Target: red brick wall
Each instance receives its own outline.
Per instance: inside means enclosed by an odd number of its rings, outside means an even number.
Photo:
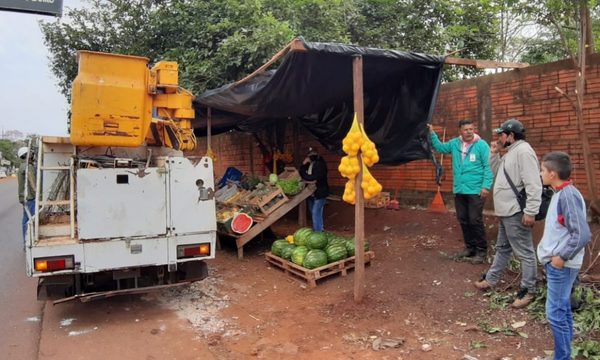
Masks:
[[[555,86],[572,95],[575,88],[575,76],[570,59],[559,62],[547,64],[450,83],[442,86],[433,119],[434,127],[442,137],[442,128],[446,128],[446,139],[456,136],[458,120],[468,118],[474,121],[481,136],[489,142],[492,138],[492,130],[510,117],[515,117],[524,123],[527,130],[527,139],[540,157],[549,151],[558,150],[569,152],[574,162],[574,171],[572,177],[586,198],[588,193],[586,176],[583,164],[583,154],[574,110],[570,102],[555,90]],[[235,166],[244,172],[263,173],[262,156],[252,137],[241,133],[233,132],[212,137],[212,147],[218,159],[214,169],[218,179],[228,166]],[[429,160],[422,160],[399,166],[374,166],[371,171],[386,190],[436,191],[437,187],[434,181],[434,168]],[[593,55],[588,60],[586,95],[584,106],[585,127],[591,146],[596,177],[600,174],[599,154],[600,150],[600,55]],[[300,127],[296,128],[289,126],[287,132],[285,150],[297,154],[300,162],[308,146],[317,146],[328,162],[331,186],[343,186],[344,180],[337,171],[339,157],[322,149],[316,140]],[[441,188],[442,192],[452,192],[451,158],[444,155],[443,163],[446,175]],[[206,139],[199,139],[198,154],[206,152]],[[296,131],[298,142],[294,141]]]

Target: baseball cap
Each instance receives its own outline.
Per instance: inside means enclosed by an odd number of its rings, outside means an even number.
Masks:
[[[519,120],[512,118],[513,119],[509,119],[502,123],[500,127],[493,130],[497,134],[512,132],[517,133],[524,133],[525,129],[523,125]]]

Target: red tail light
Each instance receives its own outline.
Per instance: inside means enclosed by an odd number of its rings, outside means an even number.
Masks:
[[[47,272],[63,270],[72,269],[74,268],[74,256],[57,256],[59,257],[38,258],[34,259],[34,270],[42,272]]]
[[[209,256],[211,252],[211,248],[209,243],[203,243],[201,244],[197,244],[181,245],[177,247],[177,258],[186,258],[204,256]]]

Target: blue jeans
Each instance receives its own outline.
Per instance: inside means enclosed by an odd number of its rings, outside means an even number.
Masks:
[[[548,287],[546,305],[546,315],[552,331],[554,340],[554,360],[569,360],[571,352],[571,344],[573,337],[573,319],[570,300],[571,291],[579,270],[570,268],[557,269],[548,263],[545,267]]]
[[[25,206],[29,211],[29,213],[33,216],[35,213],[35,200],[27,200],[23,206],[23,211],[22,226],[23,236],[24,246],[26,243],[26,238],[27,224],[29,220],[29,218],[25,209]]]
[[[308,204],[311,214],[313,230],[321,233],[324,229],[323,218],[323,209],[327,198],[317,199],[313,197],[308,198]]]

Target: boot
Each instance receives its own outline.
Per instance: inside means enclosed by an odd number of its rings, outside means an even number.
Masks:
[[[472,258],[474,255],[475,257],[476,251],[473,249],[468,249],[468,248],[464,250],[454,254],[453,258],[457,259]]]
[[[472,264],[483,264],[487,259],[487,252],[484,250],[477,250],[474,256],[469,259]]]
[[[510,305],[514,308],[518,309],[523,308],[527,306],[533,301],[535,297],[534,294],[530,293],[527,288],[521,288],[517,294],[517,296],[513,303]]]

